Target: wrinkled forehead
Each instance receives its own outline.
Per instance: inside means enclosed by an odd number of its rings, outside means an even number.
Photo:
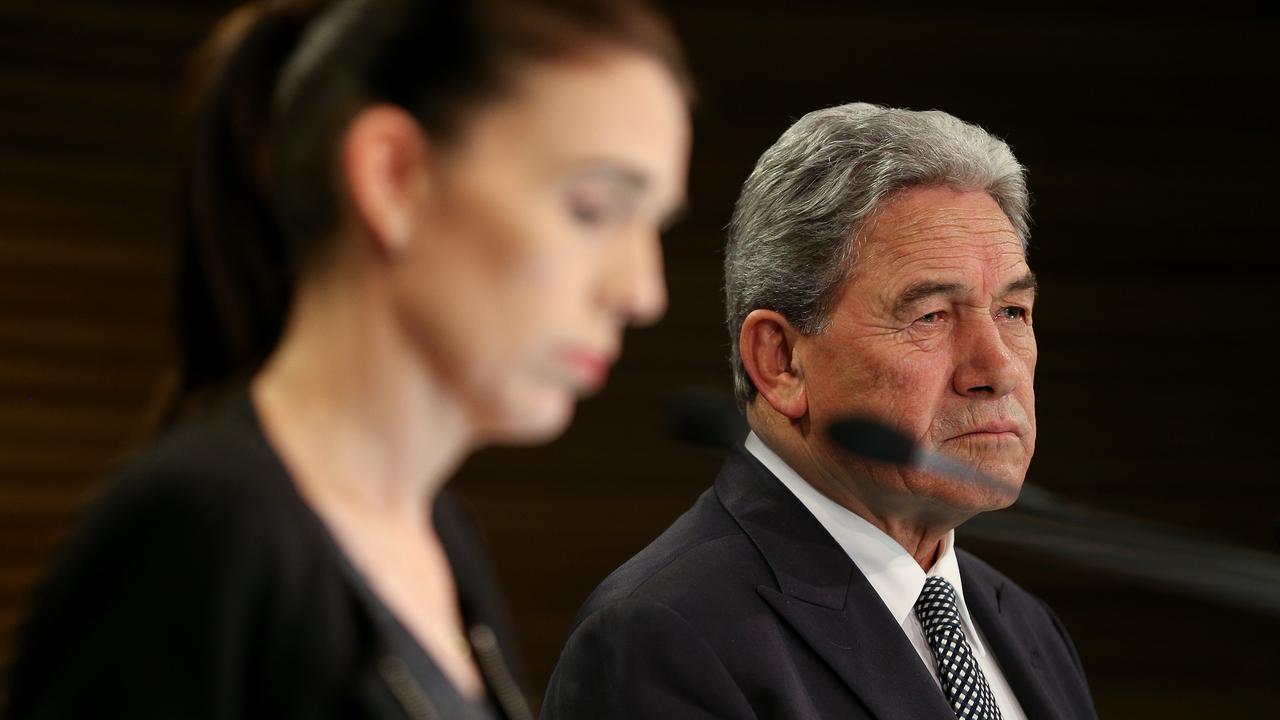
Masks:
[[[994,199],[982,191],[960,191],[947,188],[923,188],[906,191],[890,201],[870,221],[859,236],[854,274],[873,273],[882,280],[924,274],[975,271],[1000,277],[1024,274],[1028,269],[1023,243],[1012,224]]]

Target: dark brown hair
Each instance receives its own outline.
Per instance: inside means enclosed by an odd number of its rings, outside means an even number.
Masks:
[[[357,112],[374,103],[394,103],[412,114],[434,142],[448,142],[469,110],[503,93],[520,64],[615,48],[635,50],[660,60],[691,97],[690,85],[678,44],[665,20],[642,0],[296,0],[250,4],[228,15],[197,55],[190,113],[192,139],[184,194],[177,297],[178,370],[165,415],[167,420],[256,371],[278,344],[298,275],[329,246],[340,221],[346,200],[335,162],[341,136]]]

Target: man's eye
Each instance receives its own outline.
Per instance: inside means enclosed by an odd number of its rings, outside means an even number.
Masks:
[[[998,315],[1007,319],[1018,320],[1025,320],[1028,316],[1028,311],[1026,308],[1018,306],[1009,306],[1001,309],[998,313]]]
[[[935,324],[939,322],[943,319],[943,315],[942,311],[935,311],[926,314],[918,318],[916,322],[927,325]]]

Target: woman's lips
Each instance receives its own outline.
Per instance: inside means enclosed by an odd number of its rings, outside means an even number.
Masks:
[[[603,385],[613,364],[613,358],[606,354],[584,349],[569,349],[563,353],[563,359],[578,380],[589,389],[596,389]]]

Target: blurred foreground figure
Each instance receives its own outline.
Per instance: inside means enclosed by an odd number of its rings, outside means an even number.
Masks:
[[[233,14],[213,35],[194,107],[194,149],[189,170],[181,293],[181,419],[113,481],[44,587],[23,634],[12,680],[11,718],[527,718],[496,595],[475,538],[440,488],[468,453],[490,443],[544,443],[564,431],[578,398],[601,387],[627,324],[653,322],[665,309],[658,229],[683,199],[690,136],[684,68],[667,25],[641,2],[626,0],[342,0],[253,6]]]
[[[737,397],[753,432],[731,453],[713,487],[662,536],[608,578],[587,602],[555,672],[542,711],[547,720],[615,718],[1094,718],[1095,712],[1077,653],[1058,619],[1044,604],[989,566],[954,546],[954,529],[977,513],[1010,505],[1019,493],[1035,444],[1033,379],[1037,352],[1031,317],[1037,286],[1026,261],[1028,200],[1022,168],[1002,141],[949,115],[852,104],[809,113],[762,156],[738,199],[726,255],[726,302]],[[967,482],[854,458],[834,445],[826,432],[834,420],[869,415],[904,431],[921,446],[979,469],[991,480]]]

